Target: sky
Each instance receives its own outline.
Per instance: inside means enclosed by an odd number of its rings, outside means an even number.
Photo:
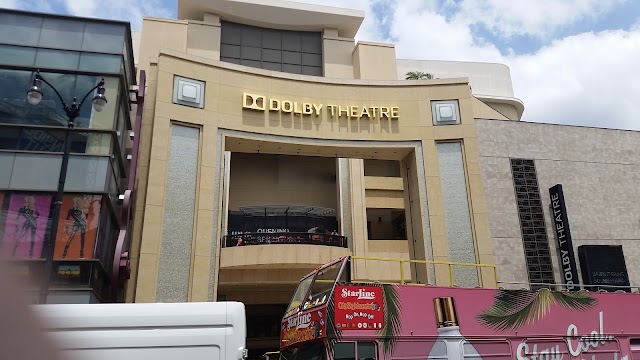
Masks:
[[[496,62],[509,65],[515,96],[525,103],[524,121],[566,124],[619,129],[640,130],[640,1],[632,0],[296,0],[300,2],[364,10],[366,17],[355,39],[360,40],[395,43],[397,58],[463,61]],[[98,17],[130,21],[133,30],[140,30],[142,16],[176,18],[178,0],[0,0],[0,7],[92,17]]]

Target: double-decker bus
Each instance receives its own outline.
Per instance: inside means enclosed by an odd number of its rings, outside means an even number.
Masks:
[[[545,288],[535,291],[480,288],[445,287],[410,284],[360,283],[352,281],[350,277],[351,257],[345,257],[318,268],[300,281],[281,324],[281,360],[294,360],[471,359],[563,360],[640,360],[640,294],[622,291],[609,292],[561,291]]]

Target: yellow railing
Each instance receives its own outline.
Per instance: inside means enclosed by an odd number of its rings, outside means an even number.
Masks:
[[[483,264],[440,261],[422,260],[413,260],[392,258],[376,257],[351,256],[352,261],[355,260],[392,262],[398,263],[399,268],[400,284],[410,284],[406,281],[405,274],[404,264],[412,264],[433,265],[435,267],[439,265],[444,265],[448,267],[449,279],[449,285],[455,286],[454,277],[454,266],[473,267],[481,271],[484,268],[488,268],[493,273],[494,281],[493,287],[498,288],[498,274],[496,265],[492,264]],[[483,276],[482,272],[479,271],[478,277],[480,286],[484,288]],[[425,271],[427,284],[432,284],[428,270]]]

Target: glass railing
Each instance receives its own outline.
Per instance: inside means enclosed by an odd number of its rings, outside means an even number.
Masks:
[[[295,244],[318,245],[330,246],[348,248],[347,237],[338,235],[318,233],[313,233],[283,232],[280,233],[248,233],[229,235],[223,236],[223,247],[229,247],[278,244]]]

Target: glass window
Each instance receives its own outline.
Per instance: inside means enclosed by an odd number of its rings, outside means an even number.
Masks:
[[[238,60],[241,56],[241,46],[237,45],[227,44],[221,44],[221,52],[225,54],[228,57],[238,58]]]
[[[107,266],[109,265],[104,262],[108,261],[109,256],[108,255],[109,239],[112,232],[112,218],[110,215],[110,211],[108,207],[105,206],[101,208],[99,216],[99,222],[95,247],[95,258],[101,259],[104,265]]]
[[[405,213],[405,209],[393,209],[371,208],[366,208],[367,220],[367,231],[369,240],[407,240]]]
[[[18,128],[8,128],[0,127],[0,149],[5,150],[13,150],[17,148],[20,131]]]
[[[302,66],[300,65],[283,64],[283,71],[288,73],[301,74],[302,70]]]
[[[36,49],[34,48],[22,47],[6,45],[0,45],[0,64],[7,65],[33,66],[36,55]]]
[[[54,68],[70,70],[74,70],[78,68],[80,53],[71,51],[54,50],[42,49],[38,49],[36,57],[35,66],[45,68]]]
[[[0,69],[0,122],[4,123],[58,126],[66,126],[68,118],[63,110],[62,103],[52,88],[46,84],[42,83],[43,98],[40,104],[33,106],[26,102],[26,92],[31,85],[34,74],[30,71]],[[76,121],[76,127],[82,128],[115,129],[114,123],[119,102],[119,78],[113,77],[105,77],[106,94],[108,101],[106,109],[99,113],[94,111],[91,102],[94,93],[88,95],[81,109],[80,114]],[[81,101],[83,96],[98,83],[100,77],[94,76],[52,73],[42,73],[43,77],[55,87],[66,103],[70,104],[75,96]]]
[[[294,309],[300,305],[304,300],[313,279],[313,274],[301,280],[299,284],[286,312],[288,312]]]
[[[40,36],[43,20],[41,16],[35,16],[10,12],[0,13],[0,42],[8,44],[15,44],[25,46],[37,46]]]
[[[312,342],[304,345],[299,348],[288,349],[283,351],[282,354],[281,359],[290,360],[325,360],[325,348],[323,342]]]
[[[118,55],[95,54],[87,53],[82,53],[80,56],[79,67],[77,69],[85,71],[94,71],[102,73],[111,73],[118,74],[121,70],[122,56]]]
[[[355,347],[355,343],[351,342],[341,342],[334,345],[334,360],[356,360]]]
[[[123,46],[125,35],[125,26],[116,24],[112,24],[87,22],[84,33],[81,50],[86,51],[98,52],[105,53],[122,54]]]
[[[302,70],[302,74],[304,75],[317,76],[323,76],[323,72],[322,67],[308,66],[304,66]]]
[[[319,305],[325,303],[328,299],[329,294],[337,280],[338,281],[342,282],[347,274],[343,274],[339,280],[338,278],[343,262],[344,261],[339,261],[323,269],[319,270],[313,283],[310,290],[309,300],[311,306]]]
[[[358,342],[357,347],[357,354],[358,360],[375,360],[376,358],[376,347],[375,343],[371,342]]]
[[[31,128],[23,128],[20,134],[18,150],[27,151],[40,151],[63,152],[64,148],[64,137],[65,135],[63,130],[54,130]],[[72,151],[82,153],[84,152],[85,144],[80,144],[80,149],[77,149],[79,144],[72,137]],[[75,150],[81,150],[79,151],[73,151]]]
[[[41,47],[58,49],[81,50],[85,26],[85,22],[83,21],[57,18],[44,18],[42,26],[42,31],[40,36],[39,45]]]
[[[223,22],[221,40],[221,60],[247,66],[291,73],[322,76],[322,39],[319,32],[306,32],[270,29],[234,23]]]
[[[285,50],[300,52],[301,50],[301,37],[299,33],[295,32],[284,32],[282,36],[282,42],[284,51]]]

